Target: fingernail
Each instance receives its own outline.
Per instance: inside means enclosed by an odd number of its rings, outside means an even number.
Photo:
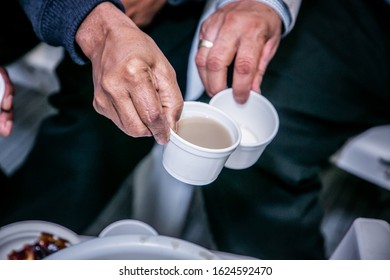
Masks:
[[[1,123],[0,126],[1,136],[6,137],[7,137],[11,134],[13,123],[12,121],[6,121],[5,123]]]
[[[246,103],[247,100],[248,99],[241,96],[237,97],[238,96],[234,96],[235,101],[240,104],[242,104]]]
[[[6,129],[10,131],[11,131],[13,125],[13,121],[8,120],[7,122],[6,120],[5,127]]]
[[[164,145],[168,143],[169,141],[169,137],[170,136],[166,137],[163,135],[156,135],[154,136],[157,143],[161,145]]]
[[[7,96],[4,100],[3,108],[6,110],[10,110],[12,107],[13,100],[13,96],[12,95],[8,95],[10,96]]]

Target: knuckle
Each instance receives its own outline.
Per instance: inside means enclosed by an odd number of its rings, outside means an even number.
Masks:
[[[242,20],[242,17],[241,13],[238,13],[234,10],[230,10],[225,13],[225,23],[227,24],[231,23],[232,24],[239,22]]]
[[[103,108],[104,101],[101,95],[97,94],[96,94],[93,99],[93,107],[98,113],[102,114],[103,112],[102,108]]]
[[[135,78],[144,67],[142,66],[143,62],[140,60],[136,58],[133,58],[132,60],[127,63],[124,70],[128,78]]]
[[[195,62],[198,68],[205,69],[206,67],[206,60],[203,56],[199,55],[198,54],[195,58]]]
[[[144,116],[144,120],[143,118],[144,123],[148,126],[153,126],[155,124],[160,122],[162,118],[160,112],[156,110],[148,110]]]
[[[219,57],[214,55],[210,55],[209,60],[208,58],[206,66],[207,70],[214,72],[218,72],[224,69],[225,67],[224,63],[223,62]]]
[[[126,78],[126,79],[135,80],[136,80],[140,73],[146,71],[147,66],[146,68],[145,62],[140,59],[136,58],[133,58],[125,64],[123,71]]]
[[[260,41],[266,42],[270,37],[270,35],[268,31],[264,28],[260,29],[259,28],[257,36],[257,40]]]
[[[236,70],[238,74],[247,75],[255,71],[256,68],[254,64],[252,63],[253,59],[252,59],[248,57],[244,58],[238,58],[235,64],[235,70]]]
[[[177,77],[175,69],[174,69],[170,64],[168,68],[167,66],[167,76],[175,80],[176,80]]]
[[[100,85],[104,92],[115,92],[115,90],[114,90],[118,83],[117,84],[117,80],[114,75],[108,74],[107,75],[103,75],[103,76],[101,79]],[[99,96],[98,94],[97,96]],[[97,98],[96,96],[95,98]]]

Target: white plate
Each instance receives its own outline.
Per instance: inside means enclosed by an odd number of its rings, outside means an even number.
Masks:
[[[44,221],[30,220],[32,221],[23,221],[10,224],[0,228],[0,260],[4,260],[8,259],[8,254],[13,250],[19,250],[23,249],[24,245],[28,244],[32,244],[36,242],[39,238],[42,232],[46,232],[62,238],[68,240],[72,245],[76,244],[80,242],[78,235],[72,231],[64,227],[57,224]]]
[[[204,248],[192,243],[182,240],[165,236],[143,235],[119,235],[115,236],[110,236],[92,239],[57,252],[47,257],[46,259],[67,260],[134,260],[166,260],[170,259],[175,260],[184,260],[188,259],[195,260],[206,260],[221,259],[216,254]]]

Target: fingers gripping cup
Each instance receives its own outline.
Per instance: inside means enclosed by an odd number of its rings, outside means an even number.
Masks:
[[[233,97],[232,89],[227,89],[218,93],[211,99],[209,104],[222,110],[230,117],[235,120],[240,128],[242,136],[240,144],[229,158],[225,165],[227,167],[233,169],[243,169],[252,166],[259,158],[267,146],[274,138],[278,132],[279,124],[279,120],[277,112],[274,107],[265,97],[258,93],[251,91],[248,101],[244,104],[238,104]]]
[[[0,113],[1,111],[1,106],[2,102],[5,92],[5,83],[4,79],[0,74]]]
[[[236,122],[235,122],[221,110],[208,104],[200,102],[189,101],[184,103],[182,114],[178,124],[177,131],[171,130],[170,142],[163,147],[163,165],[167,172],[177,179],[186,183],[194,185],[206,185],[214,181],[218,176],[229,157],[237,147],[241,140],[241,132]]]

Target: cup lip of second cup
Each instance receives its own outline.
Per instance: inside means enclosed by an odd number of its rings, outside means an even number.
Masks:
[[[199,151],[207,153],[213,152],[211,153],[217,154],[228,153],[235,149],[240,145],[241,139],[241,131],[236,121],[235,121],[229,116],[220,109],[203,102],[197,101],[185,101],[185,105],[193,106],[191,105],[206,107],[216,111],[230,122],[235,128],[238,134],[238,136],[236,140],[233,144],[228,147],[220,149],[215,149],[207,148],[200,146],[194,144],[186,140],[181,137],[172,129],[170,131],[171,135],[174,135],[175,137],[170,136],[170,141],[172,141],[178,145],[183,144],[192,149],[199,152]]]
[[[249,94],[255,98],[259,98],[260,99],[267,104],[269,109],[270,109],[275,121],[275,127],[270,135],[265,139],[256,143],[240,143],[238,147],[241,148],[251,148],[264,145],[267,144],[274,139],[274,138],[278,132],[280,123],[278,114],[275,108],[271,102],[264,96],[260,93],[251,90]],[[214,105],[213,105],[216,101],[217,100],[223,98],[227,93],[232,92],[232,88],[227,88],[214,95],[209,102],[210,105],[220,110],[219,108]],[[238,122],[231,117],[230,118],[236,123]],[[239,128],[241,127],[237,124]]]

